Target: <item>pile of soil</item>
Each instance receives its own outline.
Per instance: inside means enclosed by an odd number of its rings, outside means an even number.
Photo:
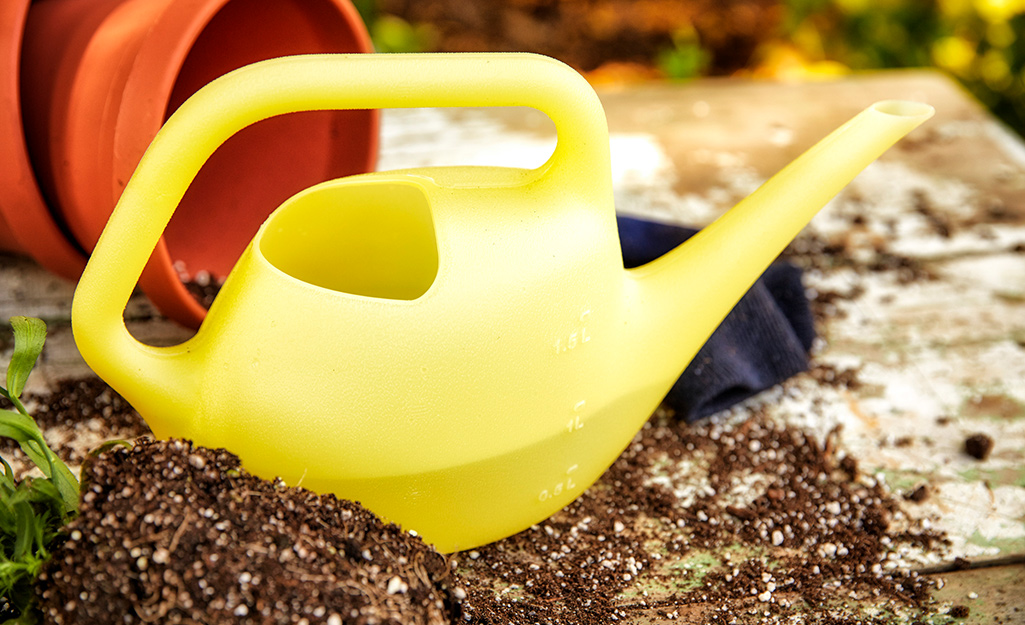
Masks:
[[[907,553],[942,551],[945,537],[911,521],[900,506],[915,505],[859,471],[856,460],[838,453],[839,430],[823,439],[746,408],[693,426],[678,421],[668,411],[658,411],[604,476],[569,507],[522,533],[475,550],[443,557],[414,536],[380,520],[359,505],[252,477],[228,451],[198,448],[185,441],[140,440],[132,449],[114,448],[85,463],[82,513],[68,528],[68,541],[57,549],[37,587],[46,622],[59,623],[365,623],[592,624],[641,619],[712,623],[785,623],[800,615],[806,623],[867,623],[863,606],[876,605],[881,614],[898,612],[912,623],[936,610],[928,598],[933,582],[910,571]],[[816,379],[839,385],[857,384],[855,371],[813,370]]]
[[[84,466],[81,515],[66,527],[68,538],[45,567],[36,587],[46,622],[57,624],[150,623],[228,623],[429,624],[448,623],[459,618],[459,590],[447,560],[416,537],[391,524],[386,524],[357,504],[258,479],[241,468],[237,457],[223,450],[202,449],[182,440],[158,441],[143,439],[130,448],[112,448]]]

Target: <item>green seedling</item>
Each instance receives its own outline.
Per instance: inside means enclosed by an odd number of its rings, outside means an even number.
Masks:
[[[11,466],[0,456],[4,471],[0,478],[0,614],[18,615],[6,623],[35,623],[30,609],[33,599],[32,585],[63,527],[77,512],[79,485],[74,475],[47,445],[40,429],[21,401],[21,395],[29,375],[43,347],[46,331],[45,323],[37,318],[14,317],[10,320],[13,330],[15,347],[7,372],[7,388],[0,387],[0,395],[10,401],[16,410],[0,410],[0,435],[16,440],[26,455],[39,469],[44,477],[32,477],[16,480]]]

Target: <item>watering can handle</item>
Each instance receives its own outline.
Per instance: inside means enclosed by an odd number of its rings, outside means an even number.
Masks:
[[[141,273],[178,204],[201,167],[221,144],[242,129],[265,118],[300,111],[382,108],[526,106],[544,112],[555,124],[559,141],[550,159],[535,171],[537,180],[565,187],[577,185],[581,196],[610,197],[611,189],[594,189],[593,180],[610,180],[609,165],[608,131],[604,113],[596,94],[577,72],[546,56],[516,53],[484,53],[476,54],[397,54],[311,55],[279,58],[252,64],[218,78],[191,96],[167,121],[149,147],[124,190],[80,280],[73,300],[72,321],[75,339],[84,360],[117,389],[165,383],[172,376],[168,357],[188,350],[184,347],[153,347],[136,341],[126,329],[122,315]],[[593,181],[586,187],[576,182]]]

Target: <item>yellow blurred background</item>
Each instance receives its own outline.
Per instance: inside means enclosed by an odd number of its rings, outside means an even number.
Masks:
[[[539,52],[559,58],[585,73],[595,83],[656,79],[683,80],[701,76],[742,76],[782,80],[829,79],[852,71],[910,67],[935,67],[950,73],[1007,124],[1025,136],[1025,0],[547,0],[356,0],[379,51],[432,51],[517,50]]]

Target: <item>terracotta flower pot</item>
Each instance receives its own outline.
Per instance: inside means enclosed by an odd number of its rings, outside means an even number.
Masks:
[[[9,8],[4,0],[2,31],[10,30],[7,20],[24,13],[20,57],[20,104],[29,159],[56,229],[83,251],[91,250],[123,188],[154,135],[169,115],[191,94],[218,75],[256,61],[288,54],[372,51],[364,24],[348,0],[34,0],[15,0],[21,11]],[[236,135],[209,160],[185,196],[139,281],[143,290],[163,313],[187,325],[198,326],[206,312],[186,290],[181,278],[202,271],[223,278],[268,214],[293,193],[322,180],[372,170],[377,150],[377,111],[302,112],[261,122]],[[2,211],[7,222],[23,208],[7,201],[5,190]],[[72,267],[61,266],[57,273],[76,278],[83,265],[79,262]],[[20,249],[39,258],[37,249]]]
[[[50,214],[38,185],[30,163],[24,137],[20,102],[19,71],[23,30],[31,0],[3,0],[0,4],[0,249],[30,256],[52,272],[70,280],[76,280],[85,264],[85,257],[62,231]]]

